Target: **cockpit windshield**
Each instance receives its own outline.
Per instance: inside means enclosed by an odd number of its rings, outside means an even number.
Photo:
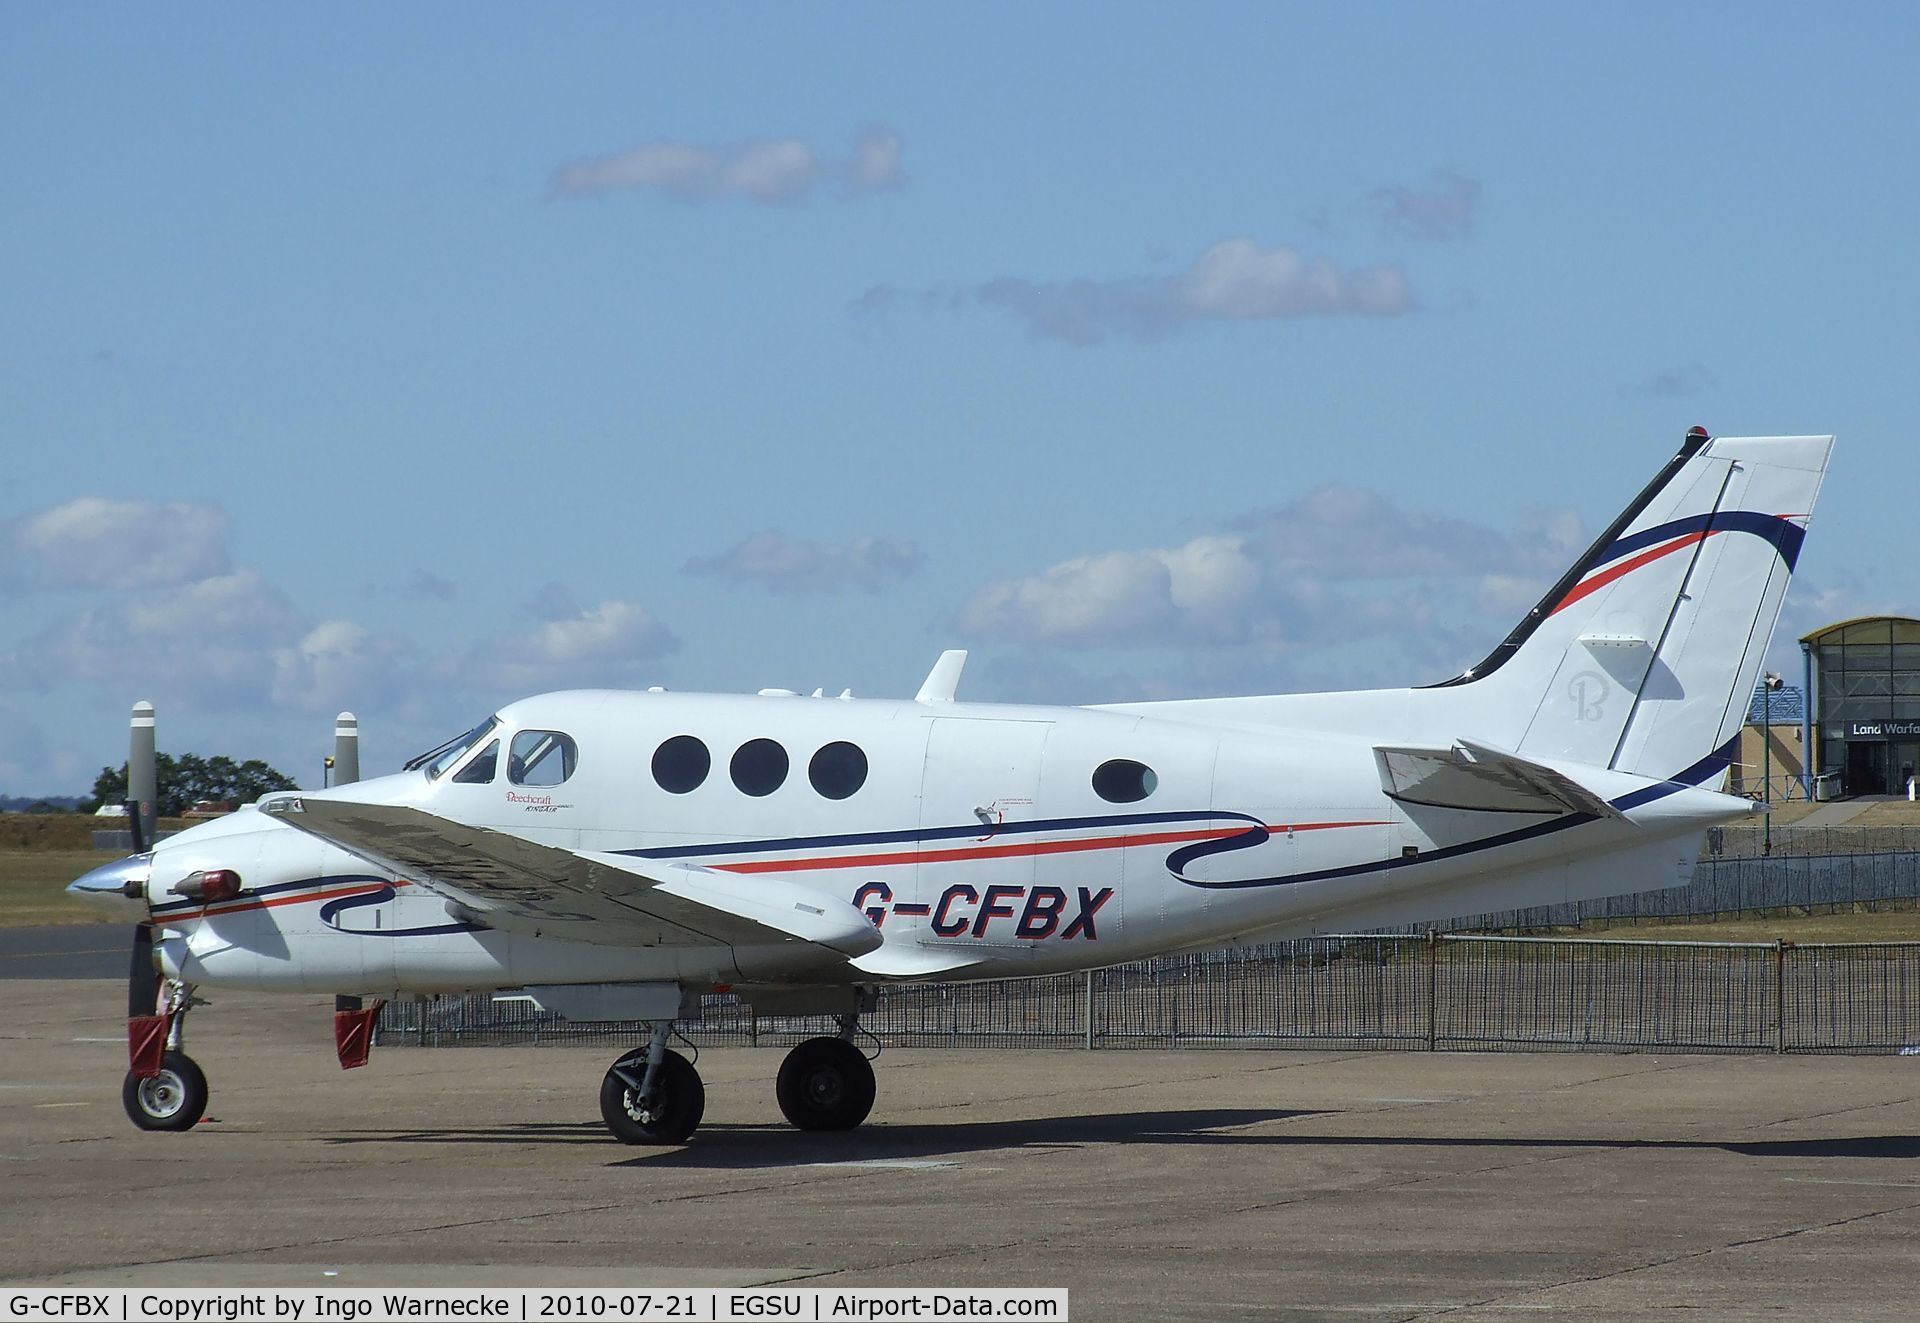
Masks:
[[[476,727],[406,762],[402,770],[409,771],[424,767],[430,780],[436,779],[443,774],[464,754],[488,736],[499,724],[498,716],[491,716]]]

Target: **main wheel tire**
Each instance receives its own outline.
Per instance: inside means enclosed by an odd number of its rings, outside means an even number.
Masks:
[[[644,1078],[647,1053],[643,1050],[619,1059],[604,1077],[600,1093],[602,1118],[612,1134],[625,1143],[635,1145],[672,1145],[686,1142],[698,1126],[704,1112],[704,1086],[694,1066],[677,1052],[667,1050],[659,1069],[651,1105],[643,1103],[636,1088],[621,1077],[623,1073],[637,1079]]]
[[[123,1082],[123,1104],[128,1115],[140,1129],[155,1131],[184,1131],[193,1128],[204,1114],[209,1095],[208,1083],[199,1066],[184,1053],[169,1051],[164,1056],[160,1072],[155,1076],[141,1077],[130,1071]]]
[[[793,1125],[804,1130],[848,1130],[858,1126],[867,1118],[876,1097],[876,1084],[871,1064],[851,1042],[835,1037],[819,1037],[803,1041],[789,1052],[777,1074],[776,1093],[782,1112]]]

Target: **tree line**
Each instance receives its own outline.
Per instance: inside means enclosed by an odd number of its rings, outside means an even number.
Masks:
[[[240,806],[273,791],[297,789],[296,782],[258,758],[239,763],[221,754],[209,758],[190,753],[175,756],[162,752],[156,755],[156,790],[158,815],[176,818],[202,801]],[[91,798],[80,805],[80,812],[92,812],[103,804],[121,804],[128,799],[128,769],[124,762],[119,768],[103,767],[94,783]]]

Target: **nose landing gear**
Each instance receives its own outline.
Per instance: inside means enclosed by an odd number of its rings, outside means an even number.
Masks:
[[[209,1095],[209,1088],[204,1074],[191,1057],[179,1052],[166,1052],[158,1072],[146,1078],[130,1070],[123,1081],[122,1099],[127,1114],[140,1129],[159,1131],[184,1131],[193,1128],[204,1114]]]
[[[123,1082],[122,1103],[130,1119],[141,1129],[155,1131],[183,1131],[192,1129],[204,1114],[210,1094],[207,1079],[197,1063],[183,1052],[185,1018],[190,1007],[198,1003],[187,985],[172,979],[166,981],[159,1015],[133,1015],[129,1019],[133,1064]]]

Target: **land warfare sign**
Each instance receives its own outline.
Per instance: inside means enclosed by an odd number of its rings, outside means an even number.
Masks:
[[[1850,721],[1847,726],[1847,739],[1920,739],[1920,721],[1906,721],[1886,720],[1882,721]]]

